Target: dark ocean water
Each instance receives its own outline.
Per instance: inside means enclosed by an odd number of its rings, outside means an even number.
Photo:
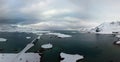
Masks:
[[[73,36],[69,38],[57,38],[54,36],[47,35],[43,35],[40,40],[36,43],[36,45],[29,50],[27,51],[30,52],[34,52],[40,50],[41,48],[40,46],[43,44],[49,43],[53,44],[53,48],[48,50],[43,51],[43,56],[42,61],[45,62],[60,62],[59,56],[60,52],[62,52],[70,54],[79,54],[84,56],[84,59],[81,61],[79,62],[120,62],[120,46],[115,45],[112,43],[118,39],[116,38],[112,35],[105,35],[85,33],[81,33],[77,32],[76,33],[72,33],[72,31],[56,31],[54,32],[58,32],[71,35]],[[3,53],[17,53],[23,49],[27,44],[37,36],[35,34],[25,33],[20,33],[14,32],[16,33],[10,33],[2,32],[1,34],[0,32],[0,37],[2,37],[8,39],[8,41],[6,42],[0,42],[0,52]],[[31,36],[32,38],[28,40],[28,39],[24,38],[28,36]]]

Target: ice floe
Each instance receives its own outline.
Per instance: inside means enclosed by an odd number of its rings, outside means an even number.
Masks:
[[[22,55],[18,58],[17,59],[17,61],[14,61],[14,62],[40,62],[40,60],[41,56],[37,53],[26,53]],[[0,62],[13,62],[14,59],[15,60],[16,60],[15,57],[19,54],[11,53],[1,53],[0,56]]]
[[[63,62],[77,62],[75,61],[85,58],[81,55],[75,54],[73,56],[72,54],[60,53],[61,58],[65,58],[64,59],[60,61]]]
[[[43,44],[41,47],[45,49],[52,48],[53,46],[53,45],[49,43],[50,44]]]
[[[26,39],[30,39],[32,37],[26,37]]]
[[[120,41],[117,41],[116,44],[120,44]]]
[[[8,40],[4,38],[0,38],[0,42],[4,42]]]
[[[55,35],[62,38],[69,37],[73,37],[70,35],[59,33],[47,33],[50,35]]]

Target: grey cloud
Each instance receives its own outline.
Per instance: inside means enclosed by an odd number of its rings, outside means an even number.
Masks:
[[[118,9],[119,5],[120,4],[116,3],[120,1],[118,0],[0,0],[0,24],[15,24],[26,25],[38,23],[45,22],[50,26],[48,26],[43,24],[42,23],[42,27],[44,25],[44,29],[68,29],[66,28],[74,29],[78,29],[84,26],[82,24],[81,22],[84,21],[86,22],[86,24],[90,22],[88,21],[92,21],[94,20],[98,22],[102,20],[103,23],[102,17],[114,15],[120,16],[116,12],[120,10],[119,7]],[[61,10],[65,10],[63,9],[68,9],[72,11],[70,12],[60,12]],[[70,21],[63,19],[66,17],[75,18]],[[52,26],[52,23],[48,23],[46,22],[53,21],[53,23],[60,24],[60,26],[56,25]],[[49,15],[43,15],[41,14],[45,12],[48,11],[49,13]],[[118,4],[118,7],[114,7],[117,6],[113,4]],[[45,3],[38,4],[41,2],[45,2]],[[51,4],[46,3],[46,2],[50,2],[50,3]],[[49,12],[50,10],[54,10],[53,11]],[[79,20],[74,20],[76,18]],[[114,10],[115,8],[117,10]],[[53,1],[51,2],[49,1]],[[111,10],[112,8],[113,10]],[[22,11],[23,9],[23,13]],[[55,14],[56,13],[58,14]]]
[[[34,23],[37,21],[39,21],[33,17],[32,14],[30,15],[25,14],[20,12],[19,9],[27,5],[30,5],[39,1],[42,1],[40,0],[0,0],[0,24],[12,24],[23,23],[23,24],[27,23],[25,24]]]

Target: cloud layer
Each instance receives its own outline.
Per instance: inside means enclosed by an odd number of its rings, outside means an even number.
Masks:
[[[0,25],[13,25],[26,27],[37,28],[43,30],[47,29],[48,30],[56,30],[61,29],[59,30],[66,29],[80,29],[82,27],[93,27],[103,22],[107,22],[112,21],[119,20],[120,12],[119,14],[120,6],[119,8],[120,4],[117,2],[120,2],[119,0],[18,0],[0,0]]]

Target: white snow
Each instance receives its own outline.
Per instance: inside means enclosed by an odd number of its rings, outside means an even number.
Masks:
[[[50,35],[57,35],[57,36],[62,38],[69,37],[73,37],[70,35],[59,33],[47,33]]]
[[[1,53],[0,56],[0,62],[40,62],[41,55],[40,57],[39,53],[26,53],[26,51],[32,47],[33,46],[34,46],[33,42],[35,41],[35,38],[32,42],[31,40],[31,43],[27,44],[25,48],[20,52],[16,54],[14,53]],[[36,39],[37,39],[37,38],[36,37]]]
[[[31,33],[38,34],[45,33],[49,33],[51,31],[42,30],[29,28],[23,27],[13,27],[15,28],[9,27],[5,27],[7,28],[0,28],[0,32],[20,32]]]
[[[120,41],[117,41],[116,44],[120,44]]]
[[[60,53],[61,58],[65,58],[60,62],[77,62],[75,61],[85,58],[83,56],[76,54],[73,55],[64,53]]]
[[[4,42],[8,40],[4,38],[0,38],[0,42]]]
[[[90,32],[94,33],[105,34],[115,34],[112,32],[120,32],[120,22],[118,21],[116,22],[106,22],[90,30]],[[96,30],[99,30],[99,32],[96,32]]]
[[[40,62],[40,58],[41,58],[38,53],[26,53],[22,55],[18,58],[17,57],[17,61],[14,61],[15,62]],[[11,53],[4,53],[6,54],[2,53],[0,55],[0,62],[13,62],[13,60],[15,60],[15,57],[19,54]]]
[[[43,44],[41,47],[46,49],[54,47],[53,46],[53,45],[49,43],[50,44]]]
[[[30,39],[32,37],[26,37],[26,39]]]

